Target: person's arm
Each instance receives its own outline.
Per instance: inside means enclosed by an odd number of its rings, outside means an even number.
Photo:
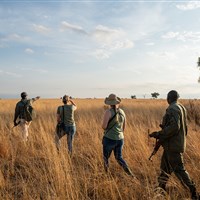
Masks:
[[[123,132],[125,130],[126,126],[126,116],[124,119],[123,128]]]
[[[57,113],[57,122],[59,123],[61,121],[60,110],[58,106]]]
[[[180,113],[177,113],[179,112],[172,110],[174,109],[171,109],[167,110],[169,117],[169,125],[168,125],[165,127],[160,131],[159,132],[159,136],[160,142],[162,142],[168,139],[174,135],[177,134],[180,128]]]
[[[102,124],[102,128],[105,130],[106,130],[108,123],[109,119],[111,118],[111,114],[110,110],[106,110],[106,113],[105,111]]]
[[[77,106],[71,98],[70,100],[69,100],[74,107],[74,110],[78,109],[77,108]]]
[[[18,117],[20,112],[19,105],[17,103],[15,110],[14,118],[13,123],[14,121],[14,125],[18,124],[17,123],[16,121]]]
[[[61,120],[60,114],[57,114],[57,122],[59,123]]]
[[[39,98],[40,100],[40,96],[36,96],[36,97],[31,99],[31,103],[32,103],[38,100]]]

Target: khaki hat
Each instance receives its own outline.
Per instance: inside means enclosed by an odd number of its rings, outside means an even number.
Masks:
[[[68,95],[64,95],[62,99],[64,101],[69,101],[70,97]]]
[[[109,96],[105,98],[104,102],[106,103],[104,104],[111,105],[116,105],[120,103],[121,101],[121,99],[114,94],[110,94]]]

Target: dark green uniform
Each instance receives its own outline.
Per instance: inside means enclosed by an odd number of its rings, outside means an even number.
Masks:
[[[166,111],[166,113],[164,117],[163,118],[163,128],[159,133],[159,140],[164,150],[161,161],[161,173],[159,177],[158,178],[159,186],[165,189],[165,187],[171,173],[174,172],[175,174],[181,182],[189,187],[191,194],[196,193],[196,189],[194,184],[191,180],[187,171],[185,170],[183,160],[183,153],[185,150],[186,146],[187,124],[187,114],[186,110],[183,105],[180,104],[176,102],[172,102],[169,106]]]
[[[31,98],[33,99],[22,99],[16,104],[14,117],[14,121],[16,121],[19,116],[19,119],[25,119],[26,121],[24,111],[24,107],[27,103],[28,104],[32,105],[35,100],[36,102],[36,98]]]

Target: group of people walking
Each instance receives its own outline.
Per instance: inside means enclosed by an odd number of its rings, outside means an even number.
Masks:
[[[179,96],[177,91],[171,90],[167,96],[167,101],[169,105],[163,118],[162,126],[162,130],[153,132],[149,136],[158,139],[164,150],[162,155],[160,168],[161,172],[158,178],[158,187],[166,191],[166,184],[173,171],[183,185],[186,185],[189,189],[193,200],[199,199],[199,196],[196,190],[196,186],[185,169],[183,161],[183,156],[186,146],[186,136],[188,131],[187,126],[187,112],[184,106],[179,103],[178,100]],[[135,176],[129,168],[127,163],[122,156],[122,152],[124,141],[124,132],[126,125],[126,116],[124,111],[120,107],[121,99],[114,94],[110,94],[104,101],[109,107],[105,112],[103,117],[102,126],[104,133],[102,141],[103,149],[103,158],[105,171],[108,172],[109,168],[109,158],[113,150],[115,158],[119,164],[127,174],[135,178]],[[74,136],[76,131],[76,127],[74,117],[74,112],[77,108],[77,106],[69,96],[64,95],[62,99],[63,105],[58,107],[57,112],[57,120],[58,124],[55,136],[55,141],[57,149],[59,150],[59,141],[65,134],[67,137],[67,141],[69,153],[72,154],[72,145]],[[17,119],[19,118],[22,131],[22,136],[25,142],[28,138],[28,131],[31,121],[26,121],[24,111],[25,105],[30,104],[30,105],[41,97],[36,97],[28,100],[26,92],[21,92],[21,101],[17,103],[15,111],[14,122],[14,126],[18,125]]]

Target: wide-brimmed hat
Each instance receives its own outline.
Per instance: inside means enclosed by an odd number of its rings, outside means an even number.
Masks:
[[[104,103],[105,101],[105,104],[110,105],[116,105],[120,103],[121,101],[121,99],[114,94],[110,94],[107,98],[106,96]]]
[[[64,95],[62,99],[64,101],[69,101],[70,97],[68,95]]]

